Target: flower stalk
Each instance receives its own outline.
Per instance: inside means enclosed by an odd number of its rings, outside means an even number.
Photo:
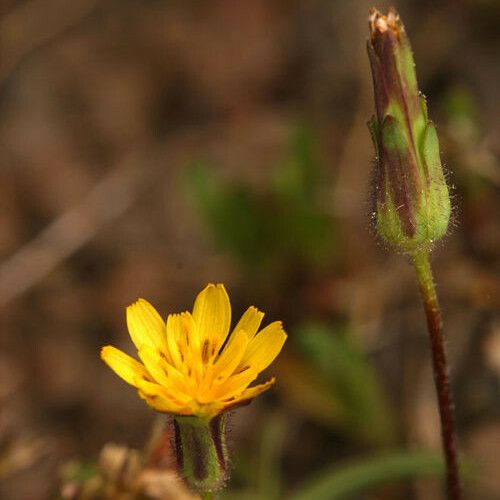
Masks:
[[[431,347],[434,377],[440,413],[443,449],[446,458],[448,496],[450,500],[462,499],[457,457],[457,441],[440,309],[434,284],[429,256],[435,242],[446,234],[451,212],[451,202],[440,157],[438,136],[435,127],[428,117],[427,104],[423,95],[419,92],[411,46],[399,16],[394,9],[390,9],[386,16],[372,8],[369,18],[370,38],[367,45],[373,80],[376,114],[368,123],[376,151],[376,169],[374,179],[374,218],[378,236],[393,248],[409,256],[414,266],[426,315]]]
[[[430,264],[428,251],[413,255],[412,259],[415,270],[426,315],[431,347],[434,377],[439,406],[442,440],[447,466],[447,479],[448,495],[451,500],[457,500],[462,499],[457,456],[457,438],[455,428],[455,423],[448,371],[448,364],[444,342],[443,326],[441,317],[441,313]]]

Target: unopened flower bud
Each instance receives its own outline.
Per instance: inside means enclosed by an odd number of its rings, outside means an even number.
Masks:
[[[374,216],[378,233],[383,240],[403,251],[413,253],[430,249],[433,242],[439,239],[446,233],[451,211],[450,198],[440,158],[438,137],[433,123],[428,120],[425,97],[419,92],[412,53],[410,44],[399,16],[392,8],[386,17],[373,8],[369,16],[370,38],[367,45],[373,78],[376,115],[370,120],[369,125],[376,151],[376,170],[374,178]]]

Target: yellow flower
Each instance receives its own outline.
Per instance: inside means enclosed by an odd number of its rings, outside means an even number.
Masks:
[[[111,345],[101,349],[101,357],[115,373],[138,390],[139,395],[153,408],[159,411],[177,415],[191,415],[210,418],[235,406],[247,403],[274,383],[274,378],[260,385],[247,387],[257,378],[258,374],[270,365],[280,351],[287,337],[280,322],[274,322],[258,332],[264,314],[254,307],[250,307],[244,314],[230,335],[231,309],[229,298],[223,285],[209,284],[196,298],[192,313],[170,314],[165,322],[153,306],[144,299],[140,299],[127,308],[127,323],[130,335],[137,349],[141,363]]]

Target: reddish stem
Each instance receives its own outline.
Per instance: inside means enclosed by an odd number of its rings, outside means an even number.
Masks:
[[[447,488],[449,500],[462,500],[457,453],[457,437],[455,429],[455,420],[450,389],[448,363],[446,353],[440,309],[431,270],[428,253],[414,255],[413,260],[419,283],[422,298],[426,315],[431,347],[434,377],[435,384],[438,400],[441,424],[442,444],[446,459],[447,471]]]

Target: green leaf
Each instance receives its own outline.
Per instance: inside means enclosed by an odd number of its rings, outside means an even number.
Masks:
[[[317,160],[314,136],[308,127],[297,127],[284,160],[271,172],[271,190],[266,192],[255,191],[251,186],[224,180],[208,162],[199,159],[186,169],[186,187],[195,207],[200,211],[208,231],[215,243],[239,259],[249,272],[268,276],[278,276],[298,265],[308,269],[321,269],[336,257],[336,249],[332,217],[326,213],[322,196],[324,188],[323,168]]]
[[[315,140],[312,132],[307,126],[298,126],[295,131],[291,139],[288,153],[284,160],[277,166],[273,174],[273,194],[283,202],[292,202],[302,204],[309,204],[316,201],[317,192],[322,184],[322,169],[317,159]]]
[[[268,416],[266,425],[263,429],[260,446],[258,480],[258,489],[259,493],[256,498],[262,498],[268,500],[278,500],[282,498],[281,491],[282,487],[281,468],[281,458],[286,429],[286,421],[283,415],[277,413]]]
[[[212,167],[206,162],[198,161],[187,169],[186,178],[188,191],[194,203],[201,212],[210,232],[216,243],[244,261],[251,263],[264,257],[269,248],[267,244],[265,221],[258,199],[254,193],[243,186],[230,184],[220,179]]]
[[[319,473],[287,498],[291,500],[338,500],[350,498],[354,495],[372,489],[377,486],[392,481],[418,477],[441,477],[444,473],[445,468],[443,458],[438,454],[426,452],[413,452],[395,451],[391,453],[366,458],[340,467],[336,465]]]
[[[337,402],[337,421],[343,429],[357,439],[372,444],[382,445],[393,443],[395,428],[394,419],[382,387],[378,381],[377,375],[367,356],[348,333],[337,332],[342,327],[336,327],[336,332],[324,325],[311,323],[302,327],[294,337],[307,361],[320,372],[326,380],[330,388],[332,399]]]

